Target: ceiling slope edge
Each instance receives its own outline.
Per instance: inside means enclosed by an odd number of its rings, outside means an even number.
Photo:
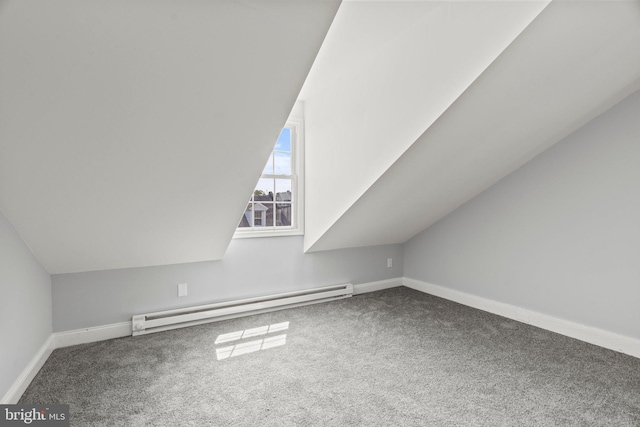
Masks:
[[[339,6],[339,0],[305,2],[285,0],[151,2],[147,0],[121,2],[69,0],[7,2],[0,15],[0,208],[50,274],[55,274],[174,264],[222,259],[256,181],[296,99]]]
[[[319,100],[312,98],[305,101],[306,149],[307,164],[306,177],[306,226],[304,242],[305,253],[322,249],[325,236],[400,158],[405,155],[420,138],[468,89],[541,13],[551,2],[529,2],[528,8],[513,9],[515,3],[503,4],[512,9],[498,13],[491,11],[494,15],[467,27],[466,36],[475,38],[457,52],[458,56],[472,56],[470,50],[483,51],[473,56],[471,61],[455,63],[441,61],[438,56],[443,54],[442,46],[435,46],[432,39],[422,48],[436,50],[430,58],[433,63],[417,64],[415,60],[399,64],[396,52],[406,49],[413,55],[420,48],[418,35],[422,31],[419,26],[442,20],[442,15],[460,14],[458,26],[465,20],[477,19],[477,10],[470,9],[460,13],[461,3],[453,3],[454,9],[440,8],[412,25],[412,31],[404,29],[401,34],[386,42],[385,49],[379,48],[347,78],[332,89],[326,90],[325,98]],[[312,203],[320,188],[312,184],[321,170],[326,174],[321,184],[324,189],[345,187],[345,179],[327,184],[327,178],[336,180],[336,171],[347,173],[350,181],[361,179],[361,184],[343,204],[339,210],[318,212],[327,203]],[[402,112],[388,121],[403,124],[410,132],[403,130],[391,135],[387,129],[379,129],[385,122],[384,117],[392,108]],[[488,25],[496,25],[508,16],[511,26],[486,38],[472,32]],[[413,76],[415,85],[407,92],[406,80],[408,76],[402,72],[394,74],[389,71],[395,67],[409,66],[413,64],[419,70]],[[375,69],[385,68],[383,64],[393,64],[384,73],[384,77],[364,83],[361,77],[364,68]],[[414,79],[420,72],[420,66],[434,68],[433,62],[440,63],[441,68],[432,73],[433,80],[427,82]],[[366,165],[360,167],[364,174],[353,173],[352,167],[355,159],[362,154],[364,149],[374,156],[360,161]],[[333,157],[336,152],[326,143],[331,142],[344,151],[355,150],[342,158],[348,160],[348,165],[340,165],[340,159]],[[395,137],[392,147],[371,147],[372,138],[381,139]],[[450,68],[467,68],[466,74],[443,80],[443,74],[451,74]],[[427,34],[439,44],[448,34],[435,34],[431,28]],[[380,97],[380,92],[388,93],[398,88],[399,82],[405,86],[397,90],[393,98]],[[336,128],[344,131],[343,138],[335,135],[331,137],[324,132],[336,132]],[[314,215],[324,217],[324,224],[314,224]],[[430,94],[432,98],[414,99],[416,94]],[[318,164],[318,172],[309,166],[310,159]],[[371,99],[363,99],[363,92],[373,92]],[[383,108],[374,107],[372,102],[387,103]],[[310,82],[326,88],[326,82]],[[446,31],[461,31],[452,25]],[[355,124],[357,129],[344,129]],[[331,41],[331,30],[326,38]],[[405,91],[406,98],[398,97]],[[390,75],[397,80],[389,82]],[[327,160],[333,165],[327,169]],[[379,89],[388,83],[389,88]],[[379,116],[376,121],[370,116]],[[340,22],[349,23],[348,19]]]
[[[640,57],[634,54],[640,47],[640,29],[634,17],[639,5],[629,2],[583,2],[553,2],[436,122],[318,239],[307,250],[314,251],[405,242],[503,178],[536,156],[640,88]]]

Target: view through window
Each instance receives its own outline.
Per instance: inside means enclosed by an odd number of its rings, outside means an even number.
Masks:
[[[295,185],[295,163],[294,159],[295,141],[295,132],[293,127],[284,127],[265,166],[260,179],[249,201],[238,226],[238,230],[259,231],[290,229],[295,226],[295,197],[294,193]]]

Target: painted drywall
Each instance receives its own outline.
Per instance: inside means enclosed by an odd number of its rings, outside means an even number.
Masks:
[[[4,0],[0,13],[0,207],[51,274],[214,260],[223,256],[263,168],[339,6],[339,0],[306,1],[292,0],[199,1],[195,0]]]
[[[337,70],[332,73],[332,67],[324,65],[325,71],[314,71],[314,66],[302,90],[305,102],[306,150],[306,216],[305,249],[321,250],[352,246],[369,246],[361,242],[335,246],[331,248],[312,248],[315,243],[420,136],[478,77],[546,6],[547,2],[531,2],[347,2],[342,5],[315,62],[321,67],[329,61],[335,61]],[[376,226],[378,220],[365,213],[356,222],[369,225],[369,235],[384,234],[384,230]],[[351,55],[341,53],[354,51],[353,45],[367,47],[367,54]],[[378,40],[373,46],[359,40]],[[342,228],[339,234],[349,236],[349,230]]]
[[[447,37],[437,37],[437,47],[443,47],[444,60],[425,66],[420,60],[429,57],[433,39],[419,43],[421,37],[407,38],[416,30],[415,25],[382,46],[374,54],[384,56],[391,45],[395,48],[385,61],[356,69],[356,75],[342,78],[306,101],[307,163],[307,215],[305,249],[310,251],[405,242],[451,212],[640,87],[640,24],[640,1],[596,2],[553,2],[543,9],[531,22],[434,122],[432,115],[446,100],[438,90],[432,90],[430,77],[445,63],[447,79],[435,79],[452,89],[452,76],[463,76],[470,69],[457,55],[464,50],[456,45],[474,26]],[[451,19],[458,18],[456,7],[514,7],[528,2],[453,2]],[[407,131],[420,123],[427,130],[407,148]],[[438,29],[424,21],[416,25],[421,30]],[[415,46],[410,55],[400,57],[406,46]],[[347,77],[353,82],[334,92],[333,88],[344,84]],[[490,32],[480,31],[477,42]],[[409,87],[411,93],[395,98]],[[424,72],[412,75],[424,66]]]
[[[34,256],[2,212],[0,211],[0,361],[0,397],[4,396],[36,355],[52,333],[52,308],[51,277]]]
[[[303,236],[232,240],[224,259],[219,261],[56,275],[52,275],[53,289],[53,317],[54,331],[59,332],[129,321],[134,314],[292,291],[350,282],[356,284],[402,277],[402,245],[391,245],[303,254]],[[179,283],[188,283],[188,297],[177,298],[177,287]],[[393,267],[387,268],[387,258],[393,258]]]
[[[406,243],[404,247],[405,277],[446,287],[634,338],[640,338],[640,170],[640,120],[640,92],[636,92],[524,166]]]

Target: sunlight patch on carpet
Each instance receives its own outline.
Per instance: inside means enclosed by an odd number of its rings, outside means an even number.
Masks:
[[[223,360],[232,357],[255,352],[285,345],[286,343],[286,334],[284,334],[257,340],[238,344],[231,346],[216,349],[216,355],[218,360]]]
[[[286,333],[280,335],[267,337],[262,339],[245,342],[219,348],[216,349],[217,360],[223,360],[228,358],[284,345],[286,344]],[[217,337],[215,344],[224,344],[239,340],[261,336],[289,329],[289,322],[280,323],[268,325],[222,334]]]

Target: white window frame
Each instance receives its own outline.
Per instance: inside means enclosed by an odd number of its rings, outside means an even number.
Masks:
[[[251,238],[304,235],[304,229],[304,125],[301,119],[290,119],[287,122],[284,127],[291,129],[291,140],[292,174],[286,178],[291,179],[292,195],[292,207],[293,213],[291,226],[270,227],[266,226],[236,228],[233,238]],[[259,178],[278,178],[278,175],[268,174],[264,174]],[[274,200],[274,208],[278,201]],[[274,210],[274,222],[275,220],[275,208]]]

